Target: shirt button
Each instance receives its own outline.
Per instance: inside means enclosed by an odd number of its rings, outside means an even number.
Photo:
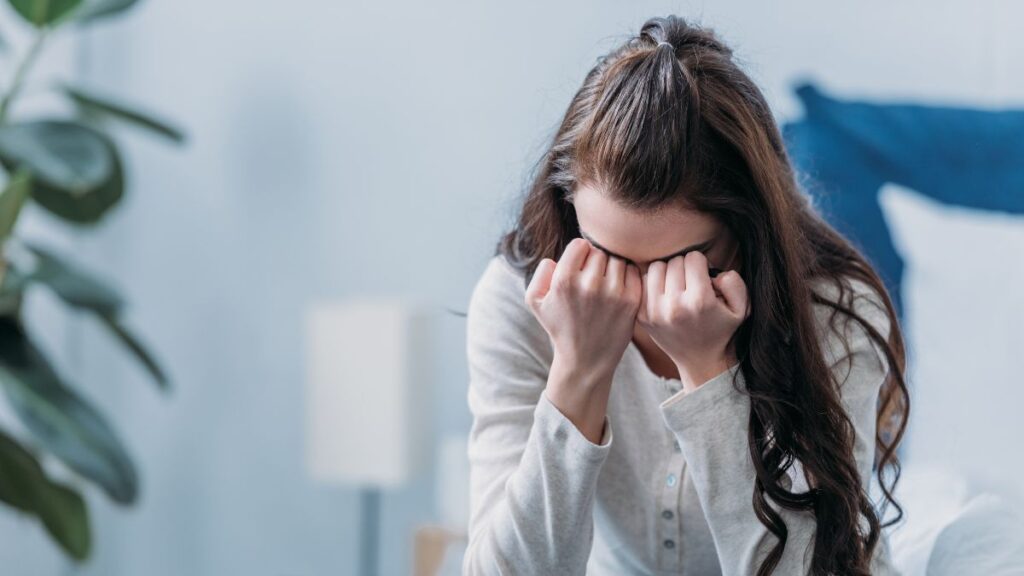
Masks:
[[[669,539],[665,539],[667,540],[664,540],[663,544],[665,548],[670,549],[674,548],[675,544],[674,540]]]
[[[669,487],[671,487],[675,486],[677,479],[675,475],[670,473],[667,477],[666,482]]]
[[[667,509],[662,512],[662,517],[667,520],[671,520],[672,519],[674,515],[672,511]]]
[[[681,450],[678,440],[674,440],[673,442],[673,446],[674,450],[678,452],[679,451]]]

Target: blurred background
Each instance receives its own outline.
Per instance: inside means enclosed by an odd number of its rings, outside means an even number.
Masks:
[[[930,518],[898,552],[907,566],[925,563],[942,531],[978,493],[1024,498],[1019,356],[1024,349],[1024,98],[1022,4],[1006,0],[703,2],[293,2],[165,0],[1,1],[0,156],[5,171],[0,224],[6,239],[0,344],[0,563],[5,574],[70,575],[358,574],[369,565],[381,574],[457,573],[459,544],[468,514],[465,441],[470,427],[462,311],[571,96],[597,57],[637,32],[646,18],[674,13],[715,29],[733,48],[772,106],[807,185],[829,218],[876,262],[898,301],[911,354],[912,423],[904,449],[909,507]]]

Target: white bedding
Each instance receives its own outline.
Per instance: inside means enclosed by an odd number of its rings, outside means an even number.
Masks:
[[[904,509],[904,518],[897,524],[886,529],[894,562],[903,576],[1003,576],[1024,574],[1024,514],[1016,503],[992,493],[972,493],[965,476],[947,467],[911,464],[904,466],[896,491],[897,500]],[[879,503],[881,494],[876,485],[872,487],[872,497]],[[893,517],[894,512],[891,508],[886,518]]]
[[[907,521],[889,532],[892,557],[905,576],[988,575],[1024,574],[1024,456],[1020,443],[1024,435],[1024,420],[1018,415],[1024,396],[1018,361],[1024,346],[1024,257],[1024,216],[944,204],[915,190],[887,182],[879,190],[879,201],[895,246],[905,265],[902,282],[908,357],[907,377],[911,393],[910,421],[904,441],[904,472],[897,490],[900,502],[906,504]]]

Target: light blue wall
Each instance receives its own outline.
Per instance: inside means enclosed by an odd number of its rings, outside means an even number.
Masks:
[[[845,9],[821,2],[627,2],[578,0],[570,2],[257,2],[250,0],[150,0],[124,20],[99,26],[81,38],[68,67],[85,83],[166,113],[187,128],[191,142],[183,152],[126,130],[121,136],[129,151],[131,195],[96,233],[64,236],[84,261],[117,280],[132,302],[131,321],[156,349],[174,377],[175,391],[163,399],[89,321],[54,319],[42,301],[39,312],[59,335],[49,337],[83,386],[109,412],[139,461],[144,484],[141,505],[129,512],[111,507],[100,494],[89,494],[96,524],[96,558],[82,570],[68,569],[30,523],[4,518],[0,558],[39,574],[254,575],[349,574],[355,572],[356,496],[352,490],[320,488],[306,479],[303,458],[303,305],[308,299],[370,293],[405,296],[461,310],[526,181],[525,170],[538,158],[570,97],[597,56],[635,31],[646,17],[674,12],[694,16],[720,30],[765,89],[780,117],[797,112],[787,84],[806,73],[841,91],[999,104],[1024,93],[1020,77],[1012,75],[1010,25],[1023,10],[1010,2],[862,2]],[[463,320],[451,316],[437,324],[434,420],[441,435],[468,432]],[[411,487],[384,497],[382,573],[409,574],[412,526],[437,519],[433,474],[427,473]],[[921,14],[935,19],[921,27]]]

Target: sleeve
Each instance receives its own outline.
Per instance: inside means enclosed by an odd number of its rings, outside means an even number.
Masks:
[[[548,337],[526,306],[523,279],[502,261],[494,259],[473,291],[467,314],[468,403],[473,418],[468,444],[470,471],[470,514],[467,546],[462,565],[463,575],[520,575],[584,575],[593,540],[593,504],[597,478],[613,441],[611,425],[607,415],[601,444],[593,444],[548,399],[545,391],[552,354]]]
[[[733,375],[741,390],[745,390],[744,376],[738,363],[688,393],[680,392],[665,400],[660,406],[665,423],[678,439],[714,540],[723,573],[727,576],[754,574],[778,540],[758,519],[751,503],[756,474],[749,452],[748,433],[750,406],[749,397],[733,388]],[[825,350],[832,370],[837,374],[842,402],[855,429],[855,458],[864,486],[869,486],[874,454],[877,398],[887,373],[885,355],[859,323],[851,319],[845,328],[849,346],[848,352],[833,330],[827,332]],[[789,510],[775,504],[769,496],[768,501],[783,519],[788,529],[787,542],[776,571],[780,574],[809,574],[816,522],[813,512]],[[855,297],[855,310],[886,337],[889,329],[888,320],[881,303]],[[881,576],[899,576],[893,565],[884,532],[872,560],[871,573]],[[798,460],[790,471],[794,489],[808,487]],[[818,309],[819,321],[827,323],[828,312]]]

